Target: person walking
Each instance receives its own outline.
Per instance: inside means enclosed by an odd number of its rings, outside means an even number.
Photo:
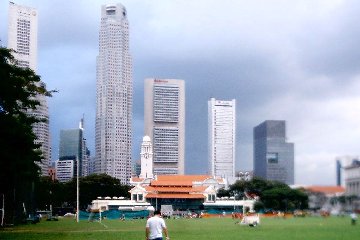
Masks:
[[[164,220],[161,216],[160,210],[155,210],[154,215],[154,216],[148,219],[146,225],[146,240],[162,240],[163,238],[162,232],[163,233],[164,233],[167,240],[171,239],[169,237],[167,228]]]

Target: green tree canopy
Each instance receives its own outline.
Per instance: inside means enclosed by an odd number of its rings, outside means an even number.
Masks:
[[[80,195],[80,208],[86,209],[89,204],[99,196],[103,197],[110,196],[108,197],[118,196],[129,197],[129,193],[130,187],[126,185],[122,185],[119,179],[110,176],[106,174],[91,174],[91,175],[84,177],[79,178]],[[73,180],[66,184],[69,192],[67,201],[70,203],[75,203],[76,197],[76,178],[71,179]]]
[[[65,184],[62,183],[57,180],[53,181],[50,177],[46,176],[41,176],[39,180],[35,182],[35,205],[38,210],[49,210],[51,205],[54,207],[61,207],[63,204],[65,200],[67,193],[66,194]]]
[[[26,210],[23,206],[28,206],[28,211],[31,206],[33,183],[39,176],[39,166],[36,164],[42,160],[42,155],[39,149],[39,145],[35,144],[36,137],[32,130],[32,124],[43,120],[26,113],[31,109],[35,109],[40,104],[36,99],[37,95],[51,96],[51,91],[47,91],[44,86],[40,82],[40,77],[34,73],[31,69],[18,67],[11,50],[0,47],[0,147],[0,193],[5,199],[5,221],[8,223],[16,223],[21,220],[23,212]]]
[[[243,196],[243,193],[254,194],[259,197],[259,201],[256,205],[257,210],[263,209],[278,210],[285,211],[297,209],[304,209],[308,207],[308,196],[303,191],[296,189],[292,189],[287,185],[283,183],[275,181],[270,181],[255,177],[252,180],[248,181],[239,180],[229,187],[229,195],[232,196],[236,195]]]

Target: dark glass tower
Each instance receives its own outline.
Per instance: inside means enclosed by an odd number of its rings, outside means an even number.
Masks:
[[[294,183],[294,144],[286,141],[286,125],[285,121],[273,120],[267,120],[254,128],[253,136],[254,138],[254,176],[263,178],[269,180],[273,180],[285,183],[290,185]]]

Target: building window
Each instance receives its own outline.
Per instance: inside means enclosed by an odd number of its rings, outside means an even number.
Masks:
[[[278,153],[267,153],[267,162],[270,164],[277,164],[278,162]]]
[[[214,194],[208,194],[208,201],[211,202],[215,202],[216,198],[216,195]]]
[[[138,193],[136,194],[132,194],[132,200],[137,202],[141,202],[144,201],[144,197],[142,193]]]

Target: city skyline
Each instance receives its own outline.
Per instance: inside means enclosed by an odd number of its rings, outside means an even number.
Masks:
[[[295,164],[295,184],[336,184],[335,157],[346,155],[359,155],[360,129],[358,123],[360,116],[359,51],[356,44],[360,39],[360,32],[354,27],[359,20],[360,3],[356,1],[302,1],[292,2],[276,0],[270,1],[193,1],[189,4],[175,1],[120,1],[127,9],[130,24],[130,47],[134,62],[133,160],[138,159],[143,132],[144,119],[143,114],[143,79],[151,77],[162,78],[177,78],[186,80],[186,166],[185,173],[206,173],[207,151],[207,100],[212,97],[237,100],[237,169],[252,170],[252,129],[258,123],[268,119],[284,119],[291,127],[287,134],[289,141],[296,143]],[[87,137],[92,156],[95,151],[94,141],[95,137],[94,127],[96,94],[95,88],[96,70],[95,58],[98,53],[98,37],[100,13],[99,9],[106,1],[89,4],[82,1],[73,1],[70,6],[61,1],[19,0],[16,4],[30,6],[37,9],[39,20],[38,73],[49,89],[60,90],[49,100],[50,122],[54,160],[58,151],[59,130],[76,127],[79,118],[84,114],[87,121]],[[0,37],[2,46],[7,46],[8,1],[1,1],[0,6]]]

